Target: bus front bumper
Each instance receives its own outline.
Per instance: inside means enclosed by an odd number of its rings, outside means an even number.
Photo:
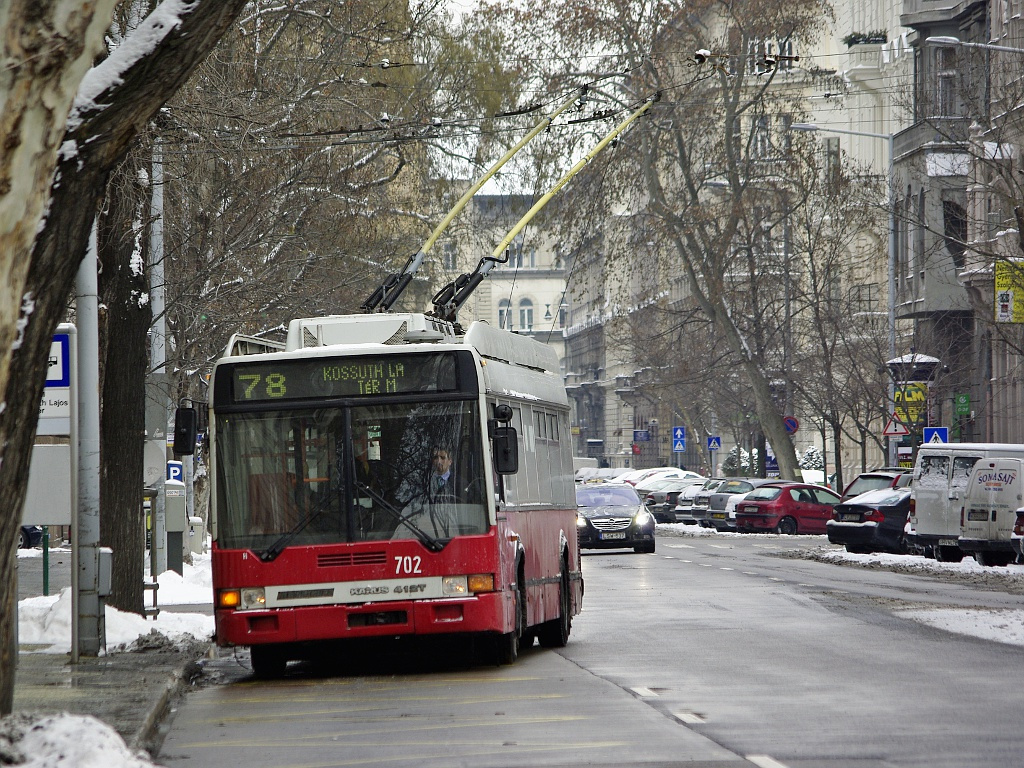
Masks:
[[[504,603],[514,597],[510,594],[496,593],[476,594],[468,598],[398,601],[343,605],[328,605],[262,610],[216,610],[215,615],[217,644],[223,646],[295,643],[378,636],[421,635],[512,631],[505,624],[505,616],[511,614]]]

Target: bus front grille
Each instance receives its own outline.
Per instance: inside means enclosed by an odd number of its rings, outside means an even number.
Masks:
[[[358,565],[373,565],[384,564],[387,560],[385,551],[373,551],[369,552],[349,552],[322,554],[317,555],[317,567],[332,567]]]

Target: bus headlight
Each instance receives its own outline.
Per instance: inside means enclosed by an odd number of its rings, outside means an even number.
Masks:
[[[466,576],[446,576],[442,578],[442,594],[446,596],[465,596],[469,594],[468,581]]]
[[[265,592],[264,588],[247,588],[243,589],[222,589],[217,594],[217,608],[251,610],[264,608],[266,604]]]
[[[487,573],[485,574],[474,574],[466,576],[446,576],[442,578],[442,595],[447,596],[467,596],[473,594],[485,592],[493,592],[495,588],[494,574]]]

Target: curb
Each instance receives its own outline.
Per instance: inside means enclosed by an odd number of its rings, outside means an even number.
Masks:
[[[189,684],[186,678],[186,671],[190,665],[209,655],[212,646],[208,646],[199,654],[193,657],[181,668],[174,670],[166,682],[161,693],[128,744],[129,748],[134,751],[142,749],[152,755],[156,755],[165,734],[161,729],[172,709],[173,703],[183,696]]]

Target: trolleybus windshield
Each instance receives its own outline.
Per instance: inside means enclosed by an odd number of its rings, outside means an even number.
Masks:
[[[488,527],[479,408],[476,400],[436,400],[429,402],[376,402],[282,409],[266,402],[267,410],[216,414],[218,545],[223,548],[248,548],[271,560],[286,547],[416,537],[429,546],[439,548],[454,536],[487,533]]]

